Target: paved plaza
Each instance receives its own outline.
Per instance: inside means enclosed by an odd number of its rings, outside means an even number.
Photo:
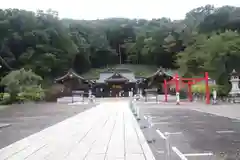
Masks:
[[[147,139],[155,139],[155,143],[151,143],[150,147],[155,156],[156,159],[166,159],[166,140],[163,138],[168,136],[171,147],[176,147],[180,154],[178,155],[171,149],[171,160],[179,160],[179,156],[184,155],[189,160],[233,160],[240,159],[240,112],[239,105],[232,104],[208,105],[197,103],[182,103],[181,105],[177,105],[169,103],[161,104],[163,103],[153,104],[154,103],[149,104],[140,102],[136,105],[140,107],[141,119],[139,122],[140,126],[148,126],[150,122],[152,124],[151,132],[151,136],[149,136],[149,132],[147,128],[143,129],[143,132]],[[151,116],[151,121],[147,118]]]
[[[133,116],[129,108],[129,101],[117,101],[113,102],[104,102],[99,105],[98,106],[85,111],[41,131],[31,135],[0,150],[0,160],[22,160],[20,159],[39,160],[45,159],[54,160],[59,160],[63,159],[72,160],[133,160],[153,160],[155,159],[136,120]]]
[[[0,149],[5,147],[13,143],[26,137],[42,130],[46,128],[62,121],[77,114],[82,112],[95,106],[95,104],[81,105],[70,105],[54,103],[27,103],[23,104],[14,104],[4,108],[0,110]]]
[[[54,103],[45,105],[41,104],[36,104],[30,107],[26,105],[6,108],[0,112],[0,150],[0,160],[20,160],[24,159],[35,160],[49,159],[84,160],[163,160],[168,158],[168,152],[165,138],[169,135],[167,140],[170,144],[171,150],[169,154],[172,160],[180,160],[179,156],[184,156],[189,160],[235,160],[240,158],[240,110],[237,105],[230,104],[208,105],[197,102],[190,103],[185,101],[178,105],[171,101],[167,103],[162,101],[156,102],[154,99],[148,102],[142,101],[134,102],[134,106],[139,107],[140,119],[138,122],[132,113],[129,106],[130,98],[105,98],[101,99],[97,99],[97,103],[85,105],[81,103],[71,104],[72,103],[58,104]],[[151,143],[146,142],[153,139],[156,140]],[[151,116],[151,121],[148,120]]]

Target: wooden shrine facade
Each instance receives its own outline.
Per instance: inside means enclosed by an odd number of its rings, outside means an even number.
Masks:
[[[142,83],[143,89],[144,87],[143,94],[148,94],[148,89],[149,89],[151,89],[151,93],[150,92],[150,90],[149,90],[149,94],[152,94],[152,90],[154,90],[158,93],[154,93],[157,94],[164,94],[164,80],[170,80],[174,77],[174,73],[172,71],[161,68],[157,70],[154,74],[150,75],[143,79]]]
[[[62,91],[63,95],[68,96],[72,95],[72,93],[76,91],[83,91],[85,96],[88,96],[88,92],[91,90],[92,94],[98,97],[127,97],[132,95],[130,94],[135,94],[139,93],[142,94],[146,94],[147,89],[156,89],[158,94],[164,93],[163,86],[164,79],[169,80],[173,77],[162,69],[160,69],[152,75],[145,77],[135,77],[135,75],[131,70],[125,69],[113,68],[115,69],[109,69],[100,73],[98,79],[96,80],[85,79],[85,78],[79,75],[71,69],[65,75],[61,77],[56,79],[55,82],[64,86]]]
[[[94,92],[96,93],[96,97],[128,97],[130,94],[130,92],[134,94],[138,93],[137,92],[137,85],[138,81],[135,77],[134,73],[127,69],[107,69],[109,70],[100,73],[99,78],[96,82],[94,86]]]
[[[75,92],[83,93],[84,96],[87,96],[89,90],[93,84],[93,82],[84,78],[76,73],[73,69],[70,69],[65,75],[56,79],[55,78],[55,83],[61,84],[63,85],[62,94],[62,95],[67,96],[73,96],[71,95]]]

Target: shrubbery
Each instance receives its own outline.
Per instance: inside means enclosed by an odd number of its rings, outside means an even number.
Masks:
[[[192,92],[195,93],[205,94],[206,92],[206,88],[205,84],[195,84],[197,85],[193,85],[192,88]],[[216,85],[209,85],[209,89],[211,93],[212,92],[214,88],[215,89],[218,91],[218,86]]]
[[[41,87],[40,85],[36,86],[33,86],[26,88],[25,89],[23,92],[18,93],[17,98],[18,101],[40,101],[44,99],[45,95],[44,91]]]
[[[228,90],[227,92],[226,87],[218,85],[211,85],[210,83],[209,88],[211,94],[215,88],[215,91],[216,89],[218,95],[226,95],[228,94]],[[196,84],[198,85],[193,85],[192,88],[192,92],[194,93],[205,94],[206,92],[206,88],[205,84]]]
[[[11,96],[7,93],[0,93],[0,100],[3,100],[11,98],[9,97]]]
[[[5,87],[5,91],[9,94],[9,98],[4,100],[5,102],[3,103],[13,103],[17,101],[38,101],[43,99],[44,97],[44,91],[41,86],[39,82],[43,79],[30,70],[20,69],[21,70],[16,70],[11,72],[7,75],[1,80],[1,85],[4,85]]]
[[[48,101],[57,101],[57,98],[60,97],[66,96],[65,93],[66,92],[62,92],[65,90],[64,85],[60,84],[56,84],[52,85],[51,87],[49,87],[48,91],[47,89],[45,93],[46,97],[45,100]]]
[[[6,93],[0,93],[0,104],[7,104],[9,102],[10,98],[10,94]]]

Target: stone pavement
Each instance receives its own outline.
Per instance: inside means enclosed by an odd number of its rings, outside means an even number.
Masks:
[[[231,103],[227,104],[212,105],[200,104],[194,104],[192,108],[190,109],[202,112],[204,112],[217,115],[220,116],[236,119],[240,119],[240,104],[230,104]]]
[[[147,104],[145,103],[136,103],[140,108],[141,119],[138,123],[142,126],[146,126],[152,123],[152,136],[156,141],[150,144],[151,147],[156,159],[164,159],[166,151],[166,146],[163,145],[165,141],[162,135],[167,132],[170,137],[168,137],[171,146],[176,147],[182,153],[178,155],[184,154],[189,160],[193,159],[196,160],[208,160],[206,159],[217,160],[223,159],[232,160],[240,159],[239,151],[240,145],[240,108],[240,104],[228,104],[208,105],[195,102],[191,103],[183,102],[179,105],[168,103]],[[148,132],[143,131],[147,138],[148,136]],[[171,157],[174,160],[179,160],[179,156],[175,158]],[[171,152],[172,155],[176,156],[176,152]],[[152,117],[150,122],[147,117]]]
[[[42,130],[46,128],[54,125],[66,119],[76,115],[89,109],[96,106],[95,104],[82,105],[72,105],[53,103],[44,102],[34,103],[14,104],[4,109],[0,110],[0,149],[1,149],[24,138],[29,136]]]
[[[140,160],[155,160],[155,159],[139,127],[128,106],[128,101],[117,101],[115,102],[103,103],[94,108],[88,110],[41,131],[14,143],[0,150],[0,160],[21,160],[21,159],[38,160],[46,159],[51,160],[59,160],[63,159],[70,160],[125,160],[131,160],[135,159]]]
[[[225,103],[221,103],[216,105],[212,105],[212,104],[207,105],[203,102],[188,102],[186,101],[182,102],[181,100],[180,105],[176,105],[176,103],[171,101],[169,102],[159,102],[157,103],[153,101],[154,102],[137,102],[138,106],[146,108],[169,108],[176,109],[174,108],[181,109],[185,109],[196,110],[196,111],[208,113],[213,114],[220,116],[236,119],[240,119],[240,104]]]

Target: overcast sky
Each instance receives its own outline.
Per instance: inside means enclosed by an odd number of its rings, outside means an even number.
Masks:
[[[208,4],[212,4],[217,7],[225,5],[229,5],[240,6],[240,0],[2,0],[1,3],[0,8],[17,8],[35,11],[39,9],[45,10],[50,8],[59,12],[60,19],[61,18],[86,19],[93,19],[115,17],[140,18],[151,19],[153,18],[168,17],[172,19],[179,19],[184,18],[186,12],[194,8]]]

